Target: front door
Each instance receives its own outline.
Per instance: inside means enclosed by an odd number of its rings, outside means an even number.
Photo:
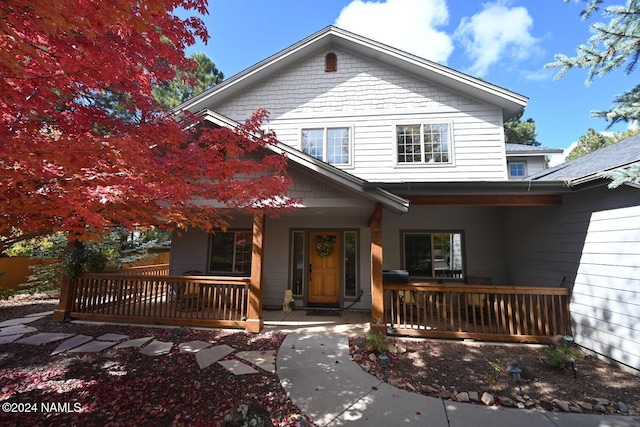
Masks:
[[[309,232],[309,275],[308,298],[308,303],[335,304],[339,304],[340,300],[341,244],[340,240],[341,232]]]

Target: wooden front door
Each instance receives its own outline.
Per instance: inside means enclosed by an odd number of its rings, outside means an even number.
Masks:
[[[308,303],[338,304],[340,301],[341,243],[340,238],[342,233],[322,231],[324,232],[310,232],[309,237],[309,270]]]

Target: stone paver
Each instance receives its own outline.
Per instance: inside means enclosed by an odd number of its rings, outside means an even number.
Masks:
[[[173,342],[166,342],[158,340],[154,340],[148,345],[139,352],[149,356],[158,356],[168,354],[171,350],[173,346]]]
[[[74,336],[74,334],[66,333],[39,333],[34,335],[28,336],[15,342],[20,344],[35,345],[42,345],[72,337]]]
[[[107,341],[93,340],[82,345],[69,350],[69,353],[96,353],[104,350],[115,345],[117,343],[114,341]]]
[[[108,333],[96,338],[97,340],[106,341],[121,341],[129,338],[129,336],[127,335],[111,333]]]
[[[43,317],[54,314],[53,313],[53,311],[48,311],[44,312],[34,313],[27,315],[23,316],[25,317]]]
[[[217,362],[224,367],[229,371],[235,375],[243,375],[256,373],[260,372],[250,366],[239,361],[240,360],[229,360],[221,361]]]
[[[36,321],[46,316],[34,316],[32,317],[27,317],[5,320],[7,321],[0,322],[0,328],[17,325],[24,324],[25,324]]]
[[[275,363],[276,355],[275,349],[270,351],[243,351],[239,352],[235,355],[237,358],[245,360],[251,363],[268,372],[275,373],[276,371]]]
[[[7,327],[0,329],[0,336],[33,333],[31,332],[38,332],[37,328],[32,327],[21,324]]]
[[[133,348],[137,348],[141,347],[149,341],[153,339],[153,337],[142,337],[144,338],[140,338],[129,340],[118,344],[113,348],[116,349]]]
[[[60,344],[50,355],[55,355],[67,351],[83,344],[92,340],[94,337],[83,335],[77,335]]]
[[[232,347],[225,345],[216,346],[204,349],[196,353],[196,360],[200,368],[203,369],[218,361],[227,355],[235,351]]]
[[[0,344],[6,344],[11,343],[20,338],[24,336],[26,334],[18,334],[16,335],[10,335],[0,336]]]
[[[196,353],[211,346],[211,344],[207,342],[199,340],[192,341],[179,344],[180,352],[183,353]]]

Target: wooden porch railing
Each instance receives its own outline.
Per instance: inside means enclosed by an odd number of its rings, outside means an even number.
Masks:
[[[571,326],[569,306],[570,292],[565,288],[487,286],[447,284],[414,283],[402,285],[384,285],[385,308],[384,313],[386,325],[398,335],[418,336],[436,338],[469,338],[487,340],[541,342],[546,342],[550,336],[571,334]]]
[[[248,313],[249,287],[250,279],[233,277],[165,276],[148,275],[144,274],[81,274],[77,279],[70,282],[69,287],[71,302],[69,317],[73,319],[81,319],[192,326],[223,327],[245,327]]]
[[[169,264],[154,264],[152,265],[136,266],[132,267],[128,267],[117,269],[111,269],[104,272],[106,274],[113,274],[136,275],[161,276],[169,276]]]

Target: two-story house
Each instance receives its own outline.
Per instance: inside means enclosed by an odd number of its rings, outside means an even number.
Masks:
[[[201,114],[214,125],[229,126],[247,119],[258,107],[270,111],[269,129],[275,132],[281,144],[273,149],[289,156],[289,172],[294,181],[290,196],[302,199],[302,207],[277,219],[267,219],[264,267],[264,304],[280,305],[285,290],[292,289],[296,300],[304,306],[323,305],[343,307],[357,301],[353,307],[371,307],[371,217],[380,218],[384,254],[383,269],[406,269],[413,278],[460,281],[469,275],[490,277],[493,283],[511,283],[506,267],[501,206],[556,206],[567,189],[557,182],[510,182],[503,132],[503,121],[525,108],[527,97],[335,27],[328,27],[206,91],[178,108]],[[173,239],[171,273],[196,271],[208,274],[247,273],[250,266],[246,245],[247,233],[251,233],[251,218],[236,218],[230,230],[213,235],[194,230]]]
[[[519,170],[516,165],[535,153],[505,147],[503,122],[524,109],[528,98],[512,91],[335,27],[327,27],[184,103],[178,108],[200,114],[212,125],[233,127],[261,107],[271,112],[267,128],[276,132],[280,144],[269,149],[289,157],[288,172],[293,179],[290,196],[301,199],[300,208],[276,218],[267,217],[259,224],[263,239],[260,279],[261,303],[270,306],[281,306],[286,289],[293,292],[297,307],[327,307],[372,309],[372,323],[381,318],[383,270],[407,270],[412,281],[440,283],[461,282],[472,276],[488,278],[493,285],[560,287],[573,285],[581,259],[579,230],[586,232],[589,223],[571,224],[590,197],[589,188],[577,195],[567,180],[522,179],[536,170]],[[251,239],[256,217],[236,215],[228,230],[212,234],[193,229],[173,238],[170,268],[172,275],[192,274],[249,276],[252,268]],[[614,344],[630,366],[640,366],[640,354],[621,339]],[[637,265],[623,272],[637,285]],[[570,245],[562,237],[579,240]],[[640,218],[636,208],[630,215]]]

